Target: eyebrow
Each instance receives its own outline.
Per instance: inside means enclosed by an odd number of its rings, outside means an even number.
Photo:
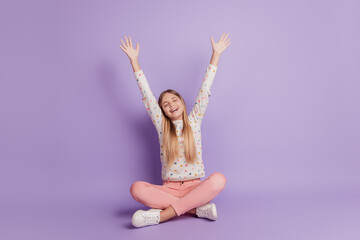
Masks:
[[[170,99],[177,98],[175,96]],[[164,101],[163,104],[164,105],[167,101]]]

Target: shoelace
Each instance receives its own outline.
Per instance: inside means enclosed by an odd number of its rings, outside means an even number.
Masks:
[[[156,214],[160,214],[157,212],[146,212],[146,214],[145,212],[143,216],[144,218],[146,223],[150,223],[157,222],[160,220],[159,215],[154,215]]]
[[[198,208],[198,212],[199,216],[207,216],[207,214],[210,207],[211,209],[211,206],[209,205],[205,205],[207,206],[203,206]]]

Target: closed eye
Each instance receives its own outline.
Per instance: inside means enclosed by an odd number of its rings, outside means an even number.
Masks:
[[[174,102],[180,100],[175,97],[173,97],[174,101],[173,99]],[[167,107],[169,105],[167,103],[163,105],[163,107]]]

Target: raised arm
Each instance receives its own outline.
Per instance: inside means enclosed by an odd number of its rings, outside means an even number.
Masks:
[[[226,40],[228,34],[224,37],[225,33],[224,32],[219,41],[216,44],[211,36],[212,50],[213,50],[211,59],[209,64],[205,72],[205,75],[203,79],[201,87],[199,91],[194,105],[192,109],[189,114],[196,122],[199,126],[202,124],[202,120],[205,114],[205,112],[209,102],[209,98],[211,94],[211,88],[216,74],[221,53],[229,46],[231,42],[229,42],[230,38]]]
[[[160,107],[157,101],[150,88],[145,75],[142,69],[139,70],[135,72],[134,72],[140,91],[142,95],[142,100],[149,115],[158,133],[162,131],[162,112]]]
[[[126,46],[122,40],[121,40],[123,44],[123,48],[120,44],[120,46],[128,56],[131,63],[138,86],[140,91],[142,95],[142,100],[149,115],[158,133],[162,130],[162,112],[160,107],[157,102],[157,101],[150,88],[147,80],[145,75],[143,71],[140,67],[138,62],[139,48],[139,43],[137,43],[137,48],[134,50],[132,47],[131,37],[128,41],[125,35],[126,42]]]
[[[193,107],[189,114],[190,117],[200,126],[209,102],[209,98],[211,94],[210,90],[217,71],[217,66],[213,65],[210,63],[207,68],[205,72],[205,75],[203,79],[201,87],[197,95],[194,106]]]

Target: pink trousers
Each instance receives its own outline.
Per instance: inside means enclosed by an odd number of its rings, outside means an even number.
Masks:
[[[151,208],[165,209],[171,205],[174,209],[178,217],[179,216],[194,208],[201,206],[209,202],[217,196],[224,188],[226,184],[226,178],[221,172],[215,172],[203,181],[200,178],[186,181],[163,181],[163,185],[157,185],[142,181],[137,181],[133,183],[130,189],[130,193],[135,200]]]

